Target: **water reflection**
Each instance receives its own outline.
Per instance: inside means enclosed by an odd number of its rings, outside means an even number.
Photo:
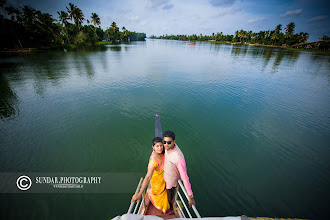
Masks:
[[[263,62],[262,69],[264,72],[271,61],[273,61],[272,66],[272,73],[277,72],[278,68],[284,60],[286,60],[293,65],[298,59],[301,53],[296,51],[290,51],[283,49],[276,48],[262,47],[250,46],[238,45],[234,45],[236,46],[232,46],[231,54],[236,57],[243,57],[250,54],[254,61],[257,61],[259,57]]]
[[[236,56],[241,55],[239,56],[243,56],[247,53],[247,49],[246,46],[233,46],[232,49],[231,53]]]
[[[65,65],[62,65],[63,60],[66,56],[64,52],[50,52],[46,54],[38,54],[35,56],[28,57],[27,60],[30,64],[23,67],[23,69],[33,74],[28,76],[33,79],[33,86],[35,90],[37,95],[43,96],[50,82],[55,87],[61,86],[61,79],[66,78],[67,74]]]
[[[0,75],[0,117],[1,119],[6,118],[13,117],[19,114],[19,110],[17,106],[18,102],[18,98],[17,95],[12,89],[7,79],[1,74]]]
[[[209,183],[199,179],[200,174],[222,185],[219,189],[200,197],[201,210],[208,216],[217,216],[224,213],[216,212],[214,207],[224,206],[230,214],[242,211],[252,216],[258,216],[267,211],[268,215],[311,217],[295,197],[306,192],[317,197],[326,192],[328,182],[327,169],[329,121],[327,100],[329,96],[329,58],[310,53],[290,51],[274,48],[199,43],[195,46],[188,46],[186,42],[151,40],[140,44],[105,46],[104,50],[87,48],[78,51],[33,53],[23,58],[17,56],[11,59],[7,57],[0,61],[0,118],[20,116],[10,121],[0,120],[0,137],[8,152],[2,155],[3,170],[44,170],[49,167],[55,170],[75,169],[84,171],[99,170],[121,172],[140,170],[131,163],[144,170],[148,139],[153,136],[154,116],[155,111],[162,115],[164,128],[173,129],[183,135],[180,143],[186,147],[185,155],[190,162],[191,178],[200,189],[206,189]],[[200,151],[199,143],[206,143],[201,159],[208,159],[210,152],[215,152],[211,165],[212,173],[208,164],[201,166],[193,160]],[[272,211],[274,207],[282,207],[283,200],[291,207],[297,207],[296,212]],[[327,200],[323,199],[310,208],[320,212],[327,211],[321,206]],[[284,174],[286,181],[282,186],[280,182],[273,183],[271,176],[266,173],[274,174],[279,181]],[[224,204],[211,202],[224,192],[229,192],[223,197]],[[260,187],[260,182],[280,191],[274,193]],[[124,206],[129,198],[125,196],[117,200]],[[292,185],[302,181],[307,183],[300,188]],[[4,67],[1,62],[18,63],[14,69],[14,63]],[[108,210],[108,215],[118,214],[118,210]],[[123,161],[132,161],[129,165],[118,166]],[[251,177],[250,173],[256,173],[257,180]],[[14,197],[10,203],[16,209]],[[89,207],[89,213],[99,213]],[[213,140],[217,134],[220,141]],[[251,204],[244,207],[238,204]],[[260,208],[257,204],[266,204]],[[277,71],[276,75],[269,74]],[[77,152],[84,153],[77,156]],[[225,198],[238,198],[233,200]]]
[[[116,51],[119,52],[123,49],[122,48],[121,46],[111,46],[108,48],[112,51]]]

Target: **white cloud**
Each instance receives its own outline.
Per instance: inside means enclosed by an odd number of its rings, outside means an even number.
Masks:
[[[172,4],[166,4],[168,5],[164,5],[162,9],[167,10],[169,10],[173,8],[175,6]]]
[[[216,13],[215,17],[222,17],[226,15],[231,15],[236,13],[242,10],[240,7],[231,7],[229,8],[224,8],[219,11],[217,12],[219,13]]]
[[[157,8],[161,6],[164,6],[165,8],[166,4],[167,6],[170,0],[148,0],[147,7],[152,8]]]
[[[307,21],[310,22],[314,22],[326,20],[328,19],[328,16],[326,15],[321,15],[323,16],[318,16],[313,18]]]
[[[209,0],[209,1],[212,6],[218,7],[228,5],[230,5],[234,4],[235,0]]]
[[[248,23],[254,23],[266,20],[266,17],[259,17],[257,18],[248,20]]]
[[[139,17],[138,16],[134,16],[128,19],[131,21],[138,21],[139,19]]]
[[[303,9],[299,9],[292,11],[288,11],[285,13],[280,15],[280,17],[281,17],[296,16],[301,14],[303,11]]]

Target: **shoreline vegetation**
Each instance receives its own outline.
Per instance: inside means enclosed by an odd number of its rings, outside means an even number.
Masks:
[[[242,30],[237,30],[234,35],[224,35],[222,32],[214,33],[213,32],[211,36],[199,34],[201,35],[192,34],[194,35],[174,35],[150,36],[151,39],[162,39],[175,40],[195,42],[197,41],[204,42],[208,42],[218,44],[248,45],[253,46],[273,47],[277,48],[281,48],[291,50],[302,51],[315,52],[325,54],[330,54],[330,37],[325,35],[318,41],[311,42],[307,42],[309,34],[304,32],[296,33],[294,31],[295,27],[295,23],[291,21],[285,28],[285,33],[281,32],[282,28],[281,24],[277,25],[275,29],[271,30],[255,32]]]
[[[51,14],[36,10],[29,6],[25,6],[16,8],[10,6],[6,6],[6,0],[0,0],[0,29],[2,30],[0,34],[0,53],[22,53],[31,51],[61,49],[71,50],[76,49],[102,45],[126,43],[133,41],[145,41],[146,34],[129,31],[124,27],[120,29],[114,21],[105,31],[100,27],[101,23],[100,17],[96,13],[92,13],[90,17],[85,17],[81,9],[71,3],[62,11],[57,11],[58,17],[54,18]],[[319,41],[311,42],[307,42],[310,34],[302,32],[294,33],[295,23],[291,22],[285,28],[285,32],[281,33],[282,27],[281,23],[272,30],[255,32],[242,30],[237,30],[234,35],[224,35],[222,32],[214,33],[210,36],[206,35],[174,35],[150,36],[151,39],[168,39],[172,40],[209,42],[219,44],[227,44],[271,47],[282,48],[292,50],[313,52],[325,54],[330,54],[330,36],[323,36]],[[84,20],[88,23],[83,25]]]
[[[100,27],[101,23],[100,17],[96,13],[92,13],[89,17],[85,17],[81,9],[71,3],[62,11],[57,11],[58,17],[54,19],[51,14],[36,10],[29,6],[25,6],[16,8],[10,6],[6,6],[6,0],[0,0],[0,29],[2,30],[0,34],[0,51],[7,52],[14,52],[25,51],[25,48],[33,48],[32,50],[54,49],[58,48],[71,49],[84,47],[93,45],[95,46],[100,45],[126,43],[133,41],[144,41],[146,37],[146,33],[138,33],[134,31],[130,31],[123,27],[120,29],[114,21],[105,31]],[[83,25],[84,21],[88,23]]]

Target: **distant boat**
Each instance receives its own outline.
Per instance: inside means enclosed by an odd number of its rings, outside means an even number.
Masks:
[[[11,49],[9,50],[1,50],[0,53],[8,53],[6,54],[10,53],[8,54],[16,53],[14,54],[19,53],[29,53],[33,50],[18,49]]]
[[[188,43],[188,45],[196,45],[196,43]]]

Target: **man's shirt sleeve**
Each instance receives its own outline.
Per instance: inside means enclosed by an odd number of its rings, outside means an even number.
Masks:
[[[186,190],[188,194],[188,196],[192,196],[193,194],[192,190],[191,189],[191,185],[189,181],[189,176],[188,178],[186,166],[185,159],[183,158],[178,161],[176,165],[180,174],[180,176],[184,184]]]

